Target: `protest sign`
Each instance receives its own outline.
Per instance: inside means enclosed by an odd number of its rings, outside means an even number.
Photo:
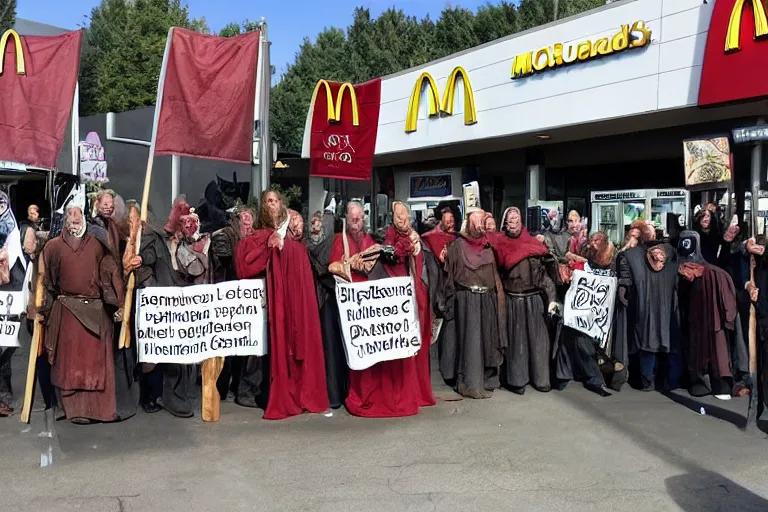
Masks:
[[[186,364],[197,363],[213,357],[264,355],[268,352],[266,284],[264,280],[241,280],[220,283],[182,287],[151,287],[139,290],[137,294],[136,327],[139,356],[139,362],[156,363],[177,363]]]
[[[335,287],[348,366],[353,370],[364,370],[379,362],[406,358],[415,355],[421,347],[421,339],[415,297],[413,280],[409,277],[397,277],[357,283],[349,283],[337,278]]]
[[[566,294],[564,309],[564,325],[584,333],[597,340],[601,348],[605,348],[609,338],[613,316],[617,285],[617,281],[615,277],[594,274],[579,270],[574,270],[570,287]]]
[[[17,322],[5,320],[0,320],[0,347],[20,347],[18,339],[20,328],[20,322]]]

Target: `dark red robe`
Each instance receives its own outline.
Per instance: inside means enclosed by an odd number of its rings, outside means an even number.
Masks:
[[[306,412],[321,413],[329,409],[319,314],[313,276],[306,247],[302,243],[285,238],[282,249],[266,247],[268,240],[275,231],[271,229],[262,229],[240,241],[236,248],[235,266],[239,279],[266,278],[269,315],[270,349],[270,384],[268,404],[264,415],[264,419],[283,419]]]
[[[455,240],[457,235],[454,233],[450,233],[443,231],[438,225],[438,227],[422,235],[421,239],[435,256],[439,260],[441,254],[444,248],[450,243]]]
[[[53,385],[59,389],[61,404],[68,419],[80,418],[99,421],[113,421],[118,419],[116,404],[113,336],[113,322],[106,312],[102,299],[101,272],[105,251],[103,245],[89,232],[79,240],[65,232],[46,244],[42,254],[45,267],[46,304],[44,310],[46,325],[44,344],[51,367],[51,378]]]
[[[425,327],[421,315],[422,329],[422,348],[416,356],[404,359],[380,362],[367,369],[359,371],[349,370],[349,392],[345,403],[351,415],[365,417],[399,417],[417,415],[420,406],[434,405],[430,380],[424,380],[425,372],[422,367],[429,369],[429,342],[431,335],[431,321],[426,324],[429,337],[425,338],[423,334]],[[348,236],[351,256],[375,244],[370,236],[364,235],[359,244]],[[344,256],[342,236],[338,234],[335,239],[331,255],[331,262],[340,261]],[[402,271],[405,276],[405,264],[389,267],[385,266],[389,275],[393,276]],[[423,303],[426,306],[426,286],[423,295],[420,299],[419,283],[417,283],[417,303],[421,314]],[[368,277],[353,272],[353,282],[365,282]],[[426,356],[426,366],[423,364]]]

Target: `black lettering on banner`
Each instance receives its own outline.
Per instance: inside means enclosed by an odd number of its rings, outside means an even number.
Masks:
[[[153,306],[158,307],[177,308],[198,305],[203,305],[212,303],[215,299],[212,293],[196,294],[197,295],[164,296],[142,293],[139,307]]]

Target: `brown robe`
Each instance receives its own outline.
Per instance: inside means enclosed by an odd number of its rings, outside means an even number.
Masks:
[[[45,349],[52,367],[51,379],[60,396],[60,403],[68,419],[81,418],[100,421],[117,421],[114,366],[113,322],[104,307],[104,300],[118,301],[120,293],[115,293],[115,288],[121,290],[118,267],[111,255],[107,255],[104,246],[89,232],[79,240],[65,232],[45,245],[42,255],[45,268],[44,284],[46,292],[46,299],[43,311],[46,320]],[[112,293],[102,294],[102,273],[109,278]]]

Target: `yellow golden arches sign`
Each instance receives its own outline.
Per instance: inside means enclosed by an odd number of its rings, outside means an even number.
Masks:
[[[0,38],[0,75],[2,75],[4,70],[6,49],[10,38],[13,38],[15,47],[16,66],[17,74],[20,75],[25,75],[26,71],[22,45],[20,35],[14,30],[9,28]]]
[[[339,89],[335,101],[332,92],[331,86],[328,81],[321,79],[317,83],[312,96],[311,105],[315,105],[316,98],[322,87],[325,91],[326,95],[327,120],[330,121],[340,122],[345,92],[349,93],[352,111],[352,122],[354,126],[359,126],[359,115],[358,104],[356,94],[354,87],[351,83],[343,83]]]
[[[730,17],[726,34],[725,49],[726,53],[732,52],[740,50],[740,35],[741,23],[744,7],[748,1],[752,4],[752,8],[754,16],[754,39],[759,39],[768,36],[768,21],[762,0],[736,0],[733,8]]]
[[[472,125],[478,122],[472,86],[467,73],[463,67],[456,67],[449,76],[443,95],[441,104],[436,82],[433,77],[427,72],[422,73],[415,83],[409,102],[406,120],[406,133],[411,133],[417,130],[417,125],[421,94],[426,84],[429,103],[428,116],[433,117],[438,116],[440,112],[447,116],[453,115],[455,92],[459,78],[463,80],[464,92],[464,125]]]

